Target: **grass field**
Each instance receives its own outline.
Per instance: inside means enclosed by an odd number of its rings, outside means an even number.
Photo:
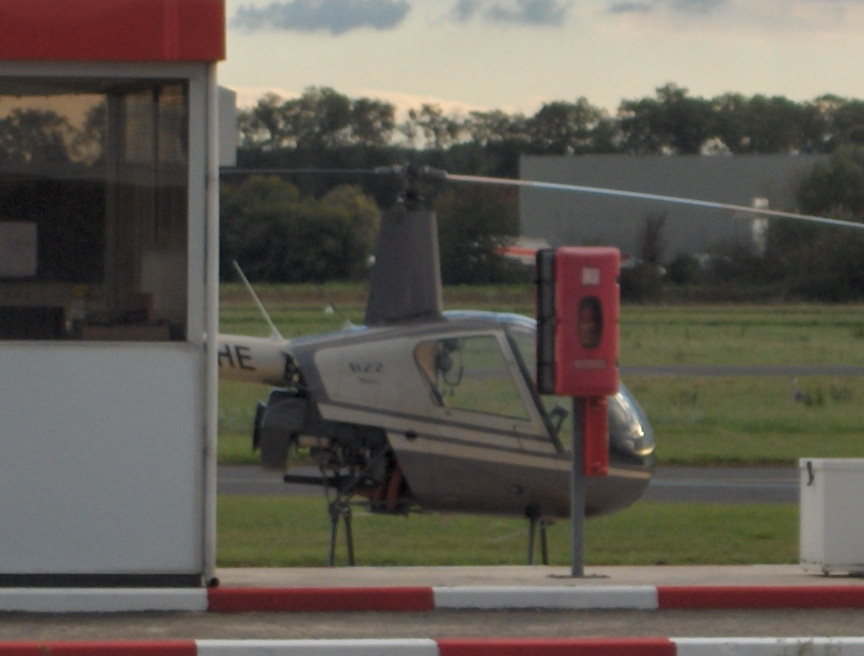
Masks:
[[[587,522],[585,529],[585,565],[785,564],[797,561],[798,508],[794,505],[762,505],[668,504],[643,502],[621,513]],[[352,520],[357,564],[366,566],[485,565],[523,565],[527,559],[528,523],[523,519],[460,515],[418,514],[397,517],[373,515],[357,510]],[[304,567],[325,565],[328,553],[329,521],[324,498],[304,497],[248,497],[232,496],[219,499],[218,554],[219,566]],[[549,562],[553,565],[570,565],[570,523],[561,521],[548,528]],[[348,561],[341,525],[337,545],[337,565]]]
[[[656,432],[658,461],[664,464],[791,464],[801,457],[864,457],[864,379],[849,377],[754,377],[686,378],[641,376],[624,379],[644,408]],[[864,365],[864,306],[651,306],[629,305],[622,307],[620,365]],[[336,285],[322,290],[310,285],[264,287],[258,291],[281,333],[288,338],[340,329],[346,319],[362,324],[365,289],[358,285]],[[267,387],[223,381],[220,387],[220,462],[255,462],[250,435],[256,400],[266,398]],[[533,314],[533,289],[529,286],[444,289],[445,306],[449,309],[469,308]],[[221,332],[267,335],[269,330],[242,288],[229,284],[222,291]],[[332,303],[339,312],[325,311]]]

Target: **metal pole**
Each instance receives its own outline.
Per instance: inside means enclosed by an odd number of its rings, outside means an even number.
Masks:
[[[584,577],[584,532],[585,510],[585,487],[583,443],[584,437],[584,399],[574,397],[572,420],[573,427],[572,444],[571,501],[571,525],[572,529],[571,552],[571,573],[573,577]]]
[[[218,342],[217,337],[219,325],[219,165],[218,134],[219,128],[218,99],[218,83],[215,63],[208,66],[206,84],[206,103],[207,119],[205,137],[206,149],[204,194],[205,258],[206,281],[205,322],[207,336],[206,343],[205,385],[206,391],[203,466],[204,477],[203,486],[203,575],[207,586],[219,584],[216,576],[217,536],[217,435],[218,413]],[[196,180],[197,171],[193,171],[192,176]],[[199,105],[195,104],[193,110],[197,112]],[[189,246],[190,259],[193,246]]]

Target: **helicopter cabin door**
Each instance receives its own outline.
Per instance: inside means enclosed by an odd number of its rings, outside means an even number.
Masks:
[[[417,374],[429,390],[426,413],[413,413],[406,431],[388,431],[388,436],[413,494],[422,507],[458,510],[461,502],[469,499],[473,508],[483,508],[489,512],[517,512],[543,500],[535,498],[541,492],[538,482],[561,473],[560,448],[550,434],[545,417],[525,376],[521,362],[505,332],[499,327],[494,330],[452,330],[416,341],[413,351]]]

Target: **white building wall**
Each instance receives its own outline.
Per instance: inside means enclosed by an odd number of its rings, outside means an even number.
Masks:
[[[0,422],[0,574],[194,573],[201,570],[200,520],[202,497],[200,367],[199,348],[183,344],[40,344],[36,346],[0,341],[0,397],[3,407]]]

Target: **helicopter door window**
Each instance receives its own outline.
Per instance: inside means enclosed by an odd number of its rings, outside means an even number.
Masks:
[[[564,449],[569,449],[572,442],[572,418],[570,410],[573,401],[568,397],[547,395],[542,395],[540,398],[549,419],[553,432]],[[534,331],[523,327],[518,328],[508,327],[507,331],[513,342],[527,374],[530,378],[530,384],[536,388],[536,335]]]
[[[492,335],[449,338],[419,344],[415,351],[415,361],[432,389],[437,404],[451,408],[526,420],[530,417],[496,338]]]

